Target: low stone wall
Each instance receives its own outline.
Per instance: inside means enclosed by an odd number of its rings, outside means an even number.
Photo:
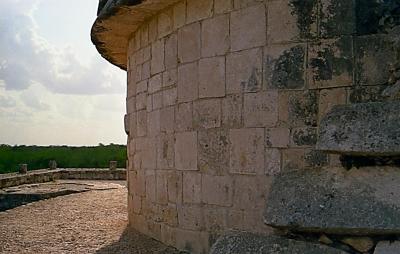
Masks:
[[[0,189],[24,184],[40,183],[52,181],[60,179],[66,179],[89,180],[126,180],[126,169],[118,169],[114,170],[102,169],[92,169],[74,168],[72,169],[43,170],[30,171],[26,174],[21,174],[11,173],[13,174],[0,175]]]

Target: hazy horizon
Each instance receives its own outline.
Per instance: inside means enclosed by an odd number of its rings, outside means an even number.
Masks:
[[[125,145],[126,141],[123,124],[123,116],[125,112],[125,103],[126,73],[102,59],[90,41],[90,29],[96,17],[98,0],[77,0],[65,1],[43,0],[1,0],[0,5],[0,74],[0,144],[18,145],[64,145],[83,146],[112,143]]]

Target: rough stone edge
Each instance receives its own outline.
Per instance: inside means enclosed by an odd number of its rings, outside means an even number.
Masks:
[[[98,15],[91,29],[91,38],[92,42],[96,47],[101,56],[111,63],[126,71],[127,69],[127,55],[129,39],[134,32],[138,29],[140,25],[163,9],[182,0],[108,0],[102,9],[98,11]]]
[[[26,174],[12,174],[8,177],[0,178],[0,189],[10,187],[26,184],[40,183],[52,181],[60,179],[89,180],[126,180],[126,169],[118,169],[114,170],[102,169],[87,169],[83,168],[81,169],[60,169],[48,171],[38,170],[40,171],[31,171]]]

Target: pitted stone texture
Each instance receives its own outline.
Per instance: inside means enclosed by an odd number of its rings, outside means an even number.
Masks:
[[[265,253],[288,254],[343,254],[348,253],[343,251],[319,244],[288,239],[276,236],[266,236],[258,234],[254,234],[245,232],[231,232],[218,239],[216,243],[211,247],[210,254],[225,254],[248,253]]]
[[[387,241],[383,241],[378,243],[375,249],[374,254],[395,254],[400,253],[400,243],[399,241],[391,242]]]
[[[400,154],[400,116],[399,112],[400,106],[400,102],[393,101],[393,102],[360,103],[360,104],[343,105],[334,107],[321,121],[317,148],[324,151],[360,155],[396,155]]]
[[[395,168],[387,168],[366,167],[361,170],[355,169],[348,171],[342,168],[325,168],[321,170],[314,169],[286,172],[279,174],[274,180],[268,200],[264,218],[266,223],[271,226],[301,232],[317,232],[337,234],[358,235],[394,234],[400,233],[400,172]]]

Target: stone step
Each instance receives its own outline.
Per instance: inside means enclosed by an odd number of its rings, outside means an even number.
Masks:
[[[324,245],[315,243],[293,240],[277,236],[267,236],[245,232],[231,232],[219,238],[210,250],[210,254],[229,254],[250,253],[293,254],[346,254],[347,252]]]
[[[390,102],[374,102],[335,106],[321,121],[320,125],[317,149],[330,152],[354,155],[392,156],[400,154],[400,101],[392,101]]]
[[[331,168],[295,171],[282,173],[276,176],[272,184],[268,199],[264,217],[266,224],[275,227],[301,232],[320,232],[333,234],[362,235],[400,234],[400,169],[391,167],[369,167],[360,169],[354,169],[347,171],[341,168]]]

